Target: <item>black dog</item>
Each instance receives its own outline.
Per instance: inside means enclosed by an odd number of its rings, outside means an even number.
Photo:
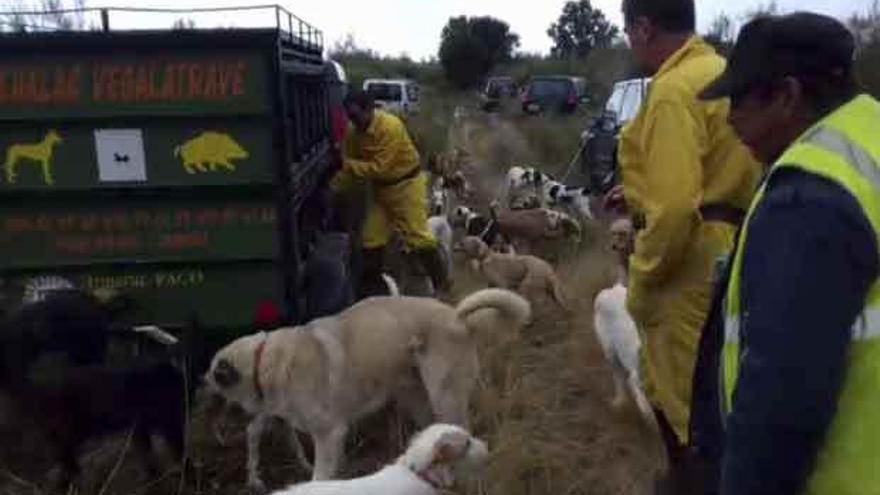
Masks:
[[[104,302],[83,291],[65,289],[50,292],[42,301],[25,304],[5,317],[0,328],[0,346],[4,360],[2,373],[8,376],[24,377],[27,373],[29,366],[43,354],[49,352],[64,353],[69,363],[75,365],[90,365],[104,362],[111,333],[122,316],[132,308],[133,302],[125,296],[118,296]]]
[[[71,367],[53,376],[48,376],[25,383],[16,383],[6,390],[12,401],[13,414],[35,427],[45,435],[54,457],[61,469],[58,488],[64,489],[78,478],[80,471],[78,459],[81,447],[87,440],[131,429],[132,441],[150,475],[154,478],[158,471],[151,438],[154,434],[163,438],[177,459],[183,455],[186,418],[186,397],[192,397],[191,391],[185,389],[185,381],[180,369],[169,361],[158,360],[151,362],[136,362],[114,367],[99,365]]]
[[[185,387],[184,369],[188,368],[189,358],[178,361],[175,357],[187,354],[186,342],[162,347],[162,351],[148,358],[134,356],[109,362],[107,349],[112,338],[141,339],[140,332],[115,330],[116,321],[127,305],[103,302],[82,291],[66,290],[51,293],[44,300],[24,305],[6,319],[0,333],[0,350],[4,354],[0,366],[0,389],[7,398],[13,415],[23,423],[29,423],[45,434],[54,457],[61,467],[60,481],[64,487],[79,476],[78,453],[85,440],[131,428],[134,445],[142,453],[147,469],[154,475],[156,466],[151,446],[151,437],[154,433],[164,438],[175,454],[183,454],[186,401],[192,397],[193,386]],[[41,356],[50,353],[64,355],[64,360],[40,360]]]

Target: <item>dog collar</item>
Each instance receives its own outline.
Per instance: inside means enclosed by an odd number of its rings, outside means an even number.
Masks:
[[[439,492],[444,491],[444,486],[439,482],[435,480],[431,477],[429,472],[425,471],[413,471],[416,476],[435,490]]]
[[[429,485],[438,492],[445,492],[448,487],[444,486],[441,482],[434,479],[428,470],[431,466],[430,466],[424,470],[418,471],[410,467],[411,471],[420,479]],[[472,440],[468,437],[465,447],[463,455],[467,455],[472,445]]]
[[[260,380],[260,370],[262,358],[264,353],[268,336],[257,345],[255,350],[253,364],[253,383],[258,400],[262,402],[264,395]]]

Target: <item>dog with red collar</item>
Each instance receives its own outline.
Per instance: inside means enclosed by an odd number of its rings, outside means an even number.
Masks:
[[[432,298],[404,297],[374,297],[365,299],[337,315],[315,320],[306,325],[243,336],[230,343],[215,354],[209,370],[204,376],[204,396],[221,396],[224,402],[238,405],[253,418],[247,426],[247,477],[249,486],[260,493],[266,489],[259,474],[259,443],[267,420],[272,417],[280,418],[294,431],[308,433],[314,445],[313,481],[333,479],[344,456],[345,440],[351,425],[392,401],[400,405],[403,412],[421,426],[436,422],[467,425],[469,400],[480,376],[476,335],[519,331],[531,318],[530,304],[518,294],[502,289],[485,289],[467,296],[454,307]],[[309,465],[295,436],[291,435],[291,443],[303,467]]]
[[[458,481],[479,476],[485,471],[489,455],[486,443],[474,437],[466,430],[458,426],[446,424],[434,424],[415,436],[405,452],[395,462],[370,475],[348,480],[316,481],[297,484],[280,491],[275,491],[274,495],[437,495],[449,489]]]

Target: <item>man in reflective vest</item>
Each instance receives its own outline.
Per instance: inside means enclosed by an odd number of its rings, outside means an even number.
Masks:
[[[880,494],[880,275],[878,245],[880,230],[880,102],[859,92],[853,74],[854,38],[839,21],[807,12],[755,19],[742,28],[726,71],[702,92],[703,99],[731,98],[730,121],[738,136],[769,169],[746,217],[702,339],[695,378],[691,434],[694,451],[720,462],[718,490],[725,495],[776,494]]]

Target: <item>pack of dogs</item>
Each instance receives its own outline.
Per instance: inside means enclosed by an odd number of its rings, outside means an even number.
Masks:
[[[428,198],[432,214],[429,223],[451,272],[454,255],[463,256],[488,285],[451,305],[434,298],[401,295],[394,279],[386,276],[390,294],[354,302],[351,292],[318,275],[330,271],[346,278],[347,239],[329,234],[321,239],[312,262],[315,278],[326,281],[317,300],[327,303],[308,308],[312,319],[304,325],[257,331],[233,340],[216,352],[203,374],[190,367],[188,329],[180,337],[155,326],[133,326],[125,322],[133,303],[118,294],[98,295],[65,287],[24,303],[3,315],[0,331],[0,395],[18,418],[43,432],[58,468],[48,490],[62,490],[79,479],[82,444],[94,438],[128,431],[148,476],[155,476],[161,465],[153,440],[161,437],[183,470],[192,469],[185,451],[188,415],[197,396],[211,402],[234,405],[246,412],[247,486],[260,493],[269,492],[261,474],[260,441],[270,420],[280,418],[289,428],[289,441],[301,467],[312,472],[311,480],[273,492],[282,495],[352,494],[427,495],[441,494],[459,482],[484,476],[489,457],[488,445],[469,431],[469,401],[479,379],[478,336],[523,330],[533,321],[532,307],[547,299],[566,312],[571,306],[554,266],[530,252],[532,243],[546,238],[579,239],[584,223],[593,219],[588,191],[562,185],[541,170],[514,166],[507,174],[504,201],[493,201],[484,215],[465,204],[452,205],[465,199],[471,187],[438,179]],[[625,262],[632,247],[632,227],[621,220],[612,224],[612,249],[620,255],[621,277],[594,298],[594,327],[612,372],[615,394],[611,401],[618,408],[629,394],[648,424],[657,427],[642,389],[638,369],[639,336],[626,310]],[[357,422],[391,404],[420,428],[399,458],[372,474],[355,479],[337,480],[345,455],[345,440]],[[154,351],[113,361],[111,350],[117,342],[146,342]],[[510,208],[514,197],[530,193],[538,202],[531,208]],[[313,454],[310,460],[298,434],[309,436]],[[444,165],[443,173],[454,176],[461,172]]]

